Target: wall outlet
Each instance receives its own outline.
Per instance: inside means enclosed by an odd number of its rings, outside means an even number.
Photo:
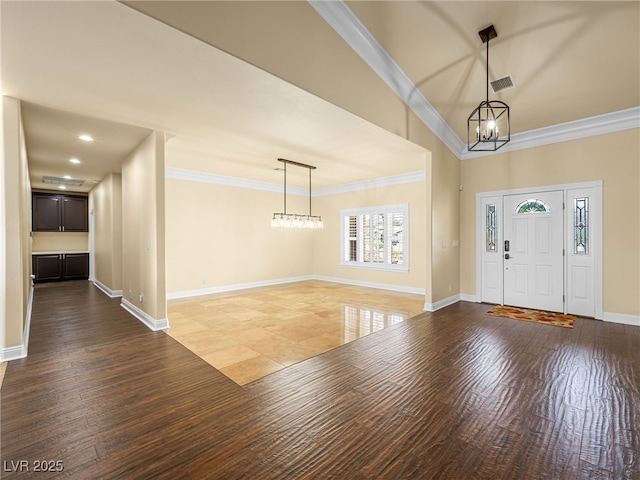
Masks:
[[[139,302],[142,306],[144,303],[144,298],[142,294],[140,294],[139,297]]]
[[[132,290],[129,290],[129,294],[128,297],[129,295],[129,300],[132,300]]]
[[[205,278],[202,279],[202,284],[205,285],[207,285],[207,279]]]

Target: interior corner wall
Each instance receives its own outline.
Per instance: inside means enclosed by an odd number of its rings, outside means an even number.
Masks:
[[[95,268],[92,278],[112,291],[122,290],[122,176],[117,173],[110,173],[102,179],[100,183],[90,191],[90,197],[94,218],[94,246]]]
[[[432,236],[431,240],[432,252],[432,289],[433,303],[457,296],[460,292],[460,192],[459,188],[460,172],[460,161],[447,149],[442,146],[442,151],[436,155],[432,165],[434,182],[432,186]]]
[[[273,213],[282,211],[282,193],[215,184],[204,181],[193,181],[167,177],[166,181],[167,261],[167,292],[174,297],[201,294],[244,286],[283,282],[312,275],[312,236],[315,232],[290,229],[271,228],[270,221]],[[308,208],[306,196],[287,195],[287,211],[304,211]]]
[[[27,341],[23,337],[31,287],[31,243],[30,239],[31,223],[31,191],[28,171],[27,156],[22,122],[20,100],[8,97],[2,97],[2,126],[3,146],[2,179],[4,231],[3,239],[4,243],[3,260],[4,309],[2,313],[4,321],[3,339],[5,348],[20,346]]]
[[[460,161],[442,141],[412,112],[408,112],[408,139],[413,142],[426,148],[430,152],[427,159],[429,209],[427,213],[430,223],[430,236],[424,239],[423,246],[430,254],[427,264],[428,282],[426,300],[428,304],[436,305],[440,302],[456,301],[461,291],[460,285]]]
[[[160,132],[152,132],[134,151],[125,158],[122,165],[122,279],[123,299],[155,320],[166,320],[165,231],[164,155],[164,134]]]
[[[477,193],[541,186],[596,181],[603,181],[603,307],[605,312],[640,316],[640,208],[640,128],[489,156],[461,162],[461,182],[464,186],[461,198],[461,278],[462,292],[476,296],[476,238],[475,205]]]

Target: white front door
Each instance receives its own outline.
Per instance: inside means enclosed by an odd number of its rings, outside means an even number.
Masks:
[[[563,191],[550,191],[546,192],[511,195],[505,195],[503,212],[504,230],[504,304],[514,306],[560,312],[564,312],[563,219]]]

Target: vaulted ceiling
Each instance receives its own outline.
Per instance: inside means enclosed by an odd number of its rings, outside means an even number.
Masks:
[[[151,129],[169,132],[167,166],[276,183],[281,181],[276,158],[283,157],[317,165],[314,184],[321,187],[410,172],[424,168],[424,149],[406,140],[408,103],[421,120],[430,116],[438,120],[430,126],[457,155],[466,137],[466,118],[485,95],[485,48],[476,32],[493,23],[499,35],[490,45],[490,80],[511,74],[517,87],[489,96],[507,102],[512,108],[512,132],[520,135],[557,125],[626,111],[636,118],[640,100],[640,3],[636,1],[500,2],[359,1],[331,3],[338,8],[328,12],[320,2],[171,2],[5,2],[1,2],[2,94],[22,99],[26,138],[33,186],[38,187],[42,175],[82,175],[88,182],[77,191],[88,191],[106,172],[119,170],[118,161]],[[97,142],[83,146],[76,140],[82,129],[94,130]],[[68,164],[69,156],[85,156],[74,172]],[[405,96],[402,85],[411,87]]]

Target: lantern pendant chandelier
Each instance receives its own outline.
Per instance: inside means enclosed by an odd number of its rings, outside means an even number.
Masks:
[[[497,33],[493,25],[491,25],[479,32],[479,36],[486,45],[486,100],[481,102],[478,106],[468,118],[468,151],[496,151],[510,141],[510,119],[509,106],[505,103],[497,100],[489,101],[489,40],[497,37]]]
[[[284,210],[280,213],[274,213],[271,222],[272,227],[296,228],[311,229],[323,229],[323,222],[321,216],[311,215],[311,171],[317,167],[289,160],[278,158],[277,160],[284,163]],[[293,165],[309,169],[309,211],[308,215],[300,214],[292,214],[286,212],[286,203],[287,195],[286,190],[287,168],[287,164]]]

